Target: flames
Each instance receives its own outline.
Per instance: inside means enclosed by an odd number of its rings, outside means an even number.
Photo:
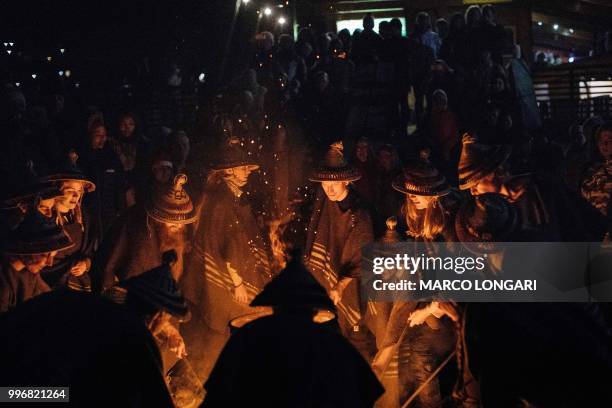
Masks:
[[[286,265],[287,261],[287,246],[281,237],[287,226],[293,217],[293,213],[289,212],[280,218],[269,221],[269,237],[273,257],[272,270],[276,273],[283,269]]]

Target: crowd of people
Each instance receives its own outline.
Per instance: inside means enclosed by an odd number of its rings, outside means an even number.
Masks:
[[[112,316],[125,313],[147,327],[160,351],[153,366],[135,362],[163,374],[143,376],[140,387],[166,381],[170,393],[149,394],[142,406],[197,406],[237,406],[245,402],[263,406],[359,406],[412,407],[563,406],[601,400],[610,371],[610,312],[605,304],[489,306],[477,307],[440,302],[370,302],[360,292],[361,246],[373,242],[445,242],[452,253],[497,254],[499,241],[610,242],[612,183],[612,124],[596,116],[563,130],[540,120],[529,82],[529,70],[512,38],[496,20],[493,6],[471,6],[464,12],[433,21],[427,13],[419,12],[405,37],[400,19],[381,22],[376,32],[372,15],[364,16],[362,31],[323,32],[303,27],[295,39],[287,34],[257,33],[243,71],[210,98],[196,126],[144,128],[136,107],[87,107],[79,117],[63,109],[66,95],[26,95],[10,84],[3,87],[1,132],[3,136],[0,298],[0,344],[34,344],[8,332],[39,309],[42,317],[61,304]],[[262,306],[274,307],[276,317],[242,332],[230,336],[232,322],[246,315],[262,313]],[[327,329],[306,323],[314,309],[332,311],[336,317]],[[47,377],[69,381],[75,373],[54,359],[56,372]],[[49,334],[69,337],[75,323],[63,318],[57,321],[70,329]],[[506,366],[500,367],[493,362],[502,346]],[[564,334],[550,343],[540,330]],[[136,388],[116,393],[127,400],[139,392]],[[337,381],[340,392],[318,378],[322,373],[330,381]],[[562,390],[566,383],[572,390],[560,395],[542,376]],[[332,354],[311,351],[324,345],[339,352]],[[120,303],[118,311],[92,301]],[[95,376],[113,375],[113,367],[104,367]],[[267,381],[284,383],[281,395],[273,388]],[[493,273],[504,266],[494,262],[486,267]],[[78,352],[96,355],[94,345]],[[14,374],[23,386],[29,377]],[[14,356],[7,368],[20,365]],[[30,359],[21,369],[34,369]],[[34,318],[31,324],[50,324]]]

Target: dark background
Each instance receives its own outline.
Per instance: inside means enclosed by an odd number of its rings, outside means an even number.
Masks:
[[[71,83],[79,82],[80,87],[103,88],[127,85],[133,86],[135,81],[154,80],[166,77],[173,62],[180,66],[184,75],[197,78],[204,71],[207,84],[216,84],[222,79],[219,74],[236,4],[234,0],[174,0],[152,1],[137,0],[77,1],[63,0],[41,1],[3,1],[0,29],[0,42],[14,42],[12,55],[2,52],[0,74],[3,81],[19,82],[26,86],[31,79],[31,74],[36,72],[39,81],[45,76],[58,76],[59,70],[71,69]],[[235,24],[225,78],[237,67],[239,59],[244,56],[257,23],[255,7],[241,10]],[[59,48],[65,48],[65,54],[60,53]],[[49,55],[53,61],[46,60]]]

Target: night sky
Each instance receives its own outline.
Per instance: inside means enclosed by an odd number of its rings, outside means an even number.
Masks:
[[[149,58],[151,68],[158,73],[162,72],[173,62],[177,62],[187,71],[193,70],[196,75],[202,70],[214,77],[222,55],[235,5],[234,0],[177,0],[149,1],[140,0],[74,1],[67,0],[39,1],[30,0],[10,1],[4,4],[2,31],[2,41],[14,41],[16,50],[28,56],[16,70],[46,69],[45,55],[53,55],[57,64],[70,66],[76,75],[105,84],[130,79],[135,75],[145,57]],[[256,20],[253,9],[248,12],[242,10],[237,20],[232,55],[239,56],[249,37],[253,34]],[[65,55],[60,55],[58,49],[66,48]]]

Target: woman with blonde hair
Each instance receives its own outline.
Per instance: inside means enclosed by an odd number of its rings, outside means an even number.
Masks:
[[[415,407],[428,407],[441,406],[443,398],[434,370],[441,365],[443,360],[454,351],[456,327],[460,315],[453,304],[440,302],[396,302],[393,306],[381,339],[377,339],[379,351],[372,364],[375,370],[386,378],[396,378],[398,393],[392,397],[400,407],[410,399]],[[453,250],[452,243],[457,241],[454,232],[454,210],[458,201],[453,202],[450,195],[451,189],[444,176],[427,161],[428,157],[427,152],[422,152],[420,159],[405,166],[402,173],[392,183],[393,188],[405,195],[405,202],[401,209],[406,223],[408,239],[415,243],[415,252],[425,251],[435,255],[438,246],[429,244],[435,241],[448,242],[449,250]],[[391,360],[397,360],[397,364],[390,364]]]
[[[436,241],[457,242],[453,227],[453,212],[458,206],[459,200],[457,194],[451,194],[451,189],[444,176],[428,162],[428,152],[422,152],[421,159],[404,167],[402,174],[393,181],[392,187],[405,195],[405,201],[401,211],[406,223],[408,236],[414,240],[425,241]]]
[[[55,173],[47,176],[42,179],[60,189],[61,195],[54,200],[53,215],[57,224],[61,226],[75,244],[74,246],[59,252],[56,256],[54,266],[44,269],[41,275],[51,288],[65,288],[78,291],[91,291],[91,284],[89,273],[91,266],[91,257],[96,246],[95,237],[91,234],[89,212],[82,207],[83,195],[95,190],[95,184],[84,175],[76,164],[78,157],[75,151],[70,151],[67,165]]]

